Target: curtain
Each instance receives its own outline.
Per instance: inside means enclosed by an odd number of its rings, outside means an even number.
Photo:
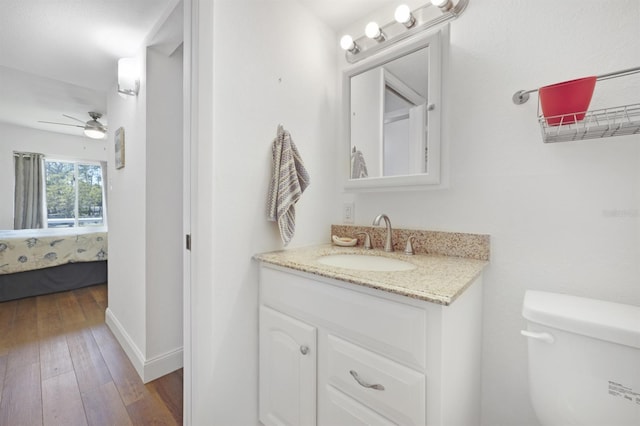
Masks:
[[[14,229],[30,229],[43,227],[43,204],[44,194],[43,171],[43,154],[29,153],[14,153],[15,175],[14,223]]]

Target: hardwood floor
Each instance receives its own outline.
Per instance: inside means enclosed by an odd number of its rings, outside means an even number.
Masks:
[[[182,369],[144,385],[124,352],[104,322],[104,315],[107,304],[106,284],[72,291],[0,303],[0,425],[31,426],[66,425],[182,425]]]

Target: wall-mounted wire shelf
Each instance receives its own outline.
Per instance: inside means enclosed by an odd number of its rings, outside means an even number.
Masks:
[[[544,117],[540,112],[540,104],[538,104],[538,119],[542,132],[544,143],[562,142],[637,134],[640,134],[640,104],[633,104],[610,108],[601,109],[550,117]],[[597,81],[608,80],[640,73],[640,66],[595,76]],[[538,89],[516,91],[511,100],[518,105],[526,103],[530,93],[538,92]],[[559,121],[560,125],[549,125],[548,121],[555,123]],[[578,117],[584,114],[584,118]]]
[[[640,104],[632,104],[623,106],[587,111],[582,121],[575,118],[578,113],[554,117],[545,117],[539,114],[538,119],[542,132],[542,136],[545,143],[564,142],[609,137],[640,134]],[[559,119],[560,125],[549,125],[547,121],[555,122]]]
[[[603,74],[596,76],[597,81],[607,80],[622,77],[634,74],[640,73],[640,67],[635,67],[617,71]],[[535,89],[527,90],[520,90],[515,93],[512,97],[513,102],[518,105],[526,103],[528,101],[530,93],[538,92],[539,89]]]

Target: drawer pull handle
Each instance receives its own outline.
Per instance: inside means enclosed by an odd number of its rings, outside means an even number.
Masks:
[[[306,355],[309,351],[309,350],[308,346],[303,346],[305,345],[301,346],[300,347],[300,352],[304,355]]]
[[[380,384],[369,384],[361,379],[358,375],[356,371],[350,369],[350,373],[353,377],[358,383],[359,384],[364,387],[381,391],[385,390],[384,386]]]

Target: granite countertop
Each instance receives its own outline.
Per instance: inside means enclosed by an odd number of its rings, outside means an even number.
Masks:
[[[406,255],[402,252],[387,253],[379,249],[365,250],[361,247],[340,247],[329,244],[259,254],[253,257],[262,262],[368,287],[442,305],[449,305],[481,274],[488,261],[468,258],[427,254]],[[319,257],[333,254],[363,254],[390,257],[414,264],[417,268],[407,271],[380,272],[355,270],[325,265],[318,262]]]

